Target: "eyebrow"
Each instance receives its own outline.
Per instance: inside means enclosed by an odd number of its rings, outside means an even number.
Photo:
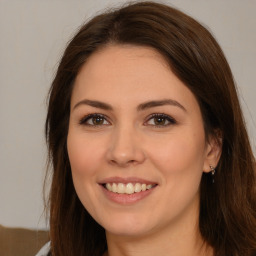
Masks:
[[[87,105],[97,108],[107,110],[113,110],[112,106],[106,103],[98,101],[85,99],[83,100],[78,102],[73,108],[73,110],[79,106],[82,105]]]
[[[187,111],[184,106],[179,103],[178,101],[171,99],[165,99],[163,100],[158,100],[150,101],[143,103],[139,104],[137,108],[137,111],[142,111],[150,108],[162,106],[167,105],[178,107],[184,111],[186,112]],[[79,106],[82,105],[88,105],[97,108],[105,110],[113,110],[113,107],[110,105],[106,103],[99,101],[85,99],[83,100],[78,102],[73,108],[73,110]]]
[[[162,106],[166,105],[170,105],[173,106],[178,107],[184,111],[186,112],[187,111],[184,106],[179,103],[178,101],[171,99],[165,99],[163,100],[159,100],[146,102],[141,104],[137,107],[137,110],[140,111],[148,109],[154,107]]]

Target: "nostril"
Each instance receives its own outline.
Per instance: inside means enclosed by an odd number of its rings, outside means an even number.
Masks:
[[[130,160],[126,161],[124,158],[123,160],[119,159],[117,160],[114,159],[110,160],[110,163],[114,165],[118,165],[124,167],[135,164],[139,161],[134,160]]]

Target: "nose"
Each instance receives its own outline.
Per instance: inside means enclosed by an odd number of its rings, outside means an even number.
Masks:
[[[107,159],[109,163],[123,167],[127,167],[131,165],[135,165],[140,164],[144,162],[146,157],[143,149],[141,141],[141,137],[136,130],[131,127],[130,128],[126,126],[127,127],[122,127],[116,128],[113,132],[111,137],[111,141],[107,153]]]

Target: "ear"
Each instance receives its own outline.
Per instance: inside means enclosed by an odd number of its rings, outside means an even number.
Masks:
[[[220,131],[216,131],[215,134],[209,136],[209,137],[206,143],[205,156],[203,171],[206,173],[208,173],[212,170],[210,166],[212,166],[214,169],[217,166],[222,152],[222,134]]]

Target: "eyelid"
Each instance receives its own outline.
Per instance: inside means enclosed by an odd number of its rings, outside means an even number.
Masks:
[[[92,113],[90,114],[89,114],[83,117],[79,120],[79,124],[81,125],[92,126],[92,127],[101,126],[110,125],[111,123],[105,115],[98,113]],[[107,124],[102,124],[96,125],[85,123],[92,118],[94,118],[95,117],[100,117],[107,121],[109,123]]]
[[[151,114],[147,117],[145,122],[143,124],[147,126],[150,126],[158,128],[168,127],[168,126],[177,124],[177,122],[174,118],[169,115],[162,113],[154,113],[152,114]],[[99,127],[104,126],[111,125],[111,123],[106,115],[99,113],[91,113],[79,119],[79,125],[81,125],[93,127]],[[89,120],[96,117],[99,117],[103,119],[103,120],[107,122],[107,124],[89,124],[88,121]],[[149,121],[154,118],[162,118],[164,119],[169,123],[165,124],[148,124]]]
[[[150,115],[149,115],[144,123],[144,124],[148,125],[149,126],[155,127],[157,128],[168,127],[168,126],[177,124],[177,122],[174,118],[169,115],[162,113],[154,113]],[[146,124],[148,122],[153,118],[157,118],[158,117],[163,118],[167,120],[170,123],[163,125],[156,125]]]

